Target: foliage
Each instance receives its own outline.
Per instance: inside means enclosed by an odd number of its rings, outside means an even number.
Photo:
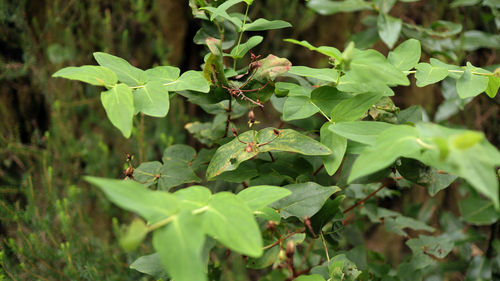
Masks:
[[[467,265],[467,280],[493,279],[500,275],[498,225],[500,210],[497,167],[500,166],[500,153],[481,132],[426,122],[422,109],[412,107],[401,111],[392,100],[402,86],[409,86],[414,75],[417,88],[442,82],[452,86],[459,101],[484,94],[494,99],[500,86],[500,72],[473,66],[469,61],[459,67],[431,57],[429,63],[421,61],[422,46],[425,52],[434,53],[430,41],[460,34],[462,26],[449,22],[438,22],[429,29],[404,23],[388,14],[396,1],[309,1],[307,5],[321,13],[350,12],[358,10],[375,10],[377,35],[391,50],[387,56],[354,40],[342,51],[330,46],[316,47],[306,41],[285,40],[324,55],[330,62],[329,67],[319,68],[292,65],[289,60],[271,54],[263,58],[248,52],[264,40],[261,36],[247,36],[251,32],[292,27],[286,21],[248,18],[252,0],[207,1],[193,0],[190,4],[194,16],[204,23],[193,40],[207,49],[202,72],[191,70],[182,73],[177,67],[159,66],[144,71],[113,55],[99,52],[93,54],[99,66],[66,67],[52,75],[106,88],[101,94],[101,102],[111,123],[127,138],[133,135],[135,116],[165,117],[169,111],[171,97],[182,96],[214,117],[212,122],[192,124],[186,128],[206,147],[199,150],[187,145],[172,145],[166,148],[161,161],[144,162],[135,169],[129,161],[125,181],[88,176],[84,179],[99,188],[112,203],[139,216],[120,237],[120,244],[127,251],[134,251],[152,232],[152,245],[155,252],[137,259],[130,267],[155,277],[176,280],[220,280],[222,268],[244,266],[256,270],[261,280],[421,280],[425,278],[446,279],[450,272]],[[381,203],[412,191],[405,189],[417,185],[424,186],[432,197],[453,184],[466,196],[459,204],[461,219],[446,211],[441,214],[438,222],[432,222],[434,200],[423,206],[411,206],[399,211],[389,209]],[[406,238],[407,256],[391,266],[384,254],[371,249],[361,234],[380,224],[389,233]],[[278,126],[261,125],[255,111],[278,115],[282,121]],[[489,237],[475,228],[463,231],[465,225],[490,225]],[[410,38],[396,45],[403,31]],[[487,239],[484,251],[476,245]],[[245,14],[233,12],[236,7],[244,8]],[[442,51],[451,58],[454,51]],[[451,5],[463,5],[458,0]]]

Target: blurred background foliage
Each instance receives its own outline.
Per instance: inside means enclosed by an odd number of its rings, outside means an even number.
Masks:
[[[148,280],[146,276],[128,268],[128,264],[140,255],[150,252],[146,245],[138,253],[126,254],[117,246],[115,235],[130,219],[81,180],[82,174],[122,178],[127,154],[134,155],[134,166],[143,161],[159,159],[164,148],[174,142],[200,146],[184,129],[186,122],[206,119],[202,110],[174,96],[168,117],[159,119],[139,117],[132,138],[127,140],[108,122],[100,102],[98,88],[75,82],[49,78],[56,70],[69,65],[94,64],[92,57],[94,51],[109,52],[124,58],[140,68],[149,68],[155,65],[176,65],[182,70],[199,69],[203,47],[191,42],[201,24],[193,19],[187,0],[89,0],[85,1],[67,0],[0,0],[0,279],[25,280]],[[306,0],[255,0],[250,17],[262,16],[269,19],[281,19],[292,23],[294,28],[264,32],[265,40],[253,53],[265,56],[270,53],[289,58],[293,64],[319,67],[327,64],[321,56],[295,45],[282,42],[283,37],[306,40],[316,46],[329,45],[342,49],[349,40],[355,40],[359,46],[372,47],[387,55],[388,48],[370,32],[370,12],[336,13],[308,9]],[[449,44],[431,37],[427,49],[423,43],[425,53],[461,66],[467,60],[478,66],[497,67],[499,42],[498,33],[498,12],[486,5],[449,5],[448,1],[423,0],[414,3],[398,2],[391,11],[392,16],[401,18],[406,23],[428,26],[439,19],[461,23],[466,35],[456,38],[455,44]],[[396,89],[395,104],[403,108],[417,104],[421,105],[433,120],[484,131],[489,141],[500,147],[500,94],[493,100],[482,94],[467,104],[455,99],[446,83],[422,88],[411,87]],[[402,260],[401,247],[393,247],[394,241],[378,242],[381,234],[374,231],[371,235],[373,247],[392,253],[392,261]],[[452,212],[457,212],[457,188],[450,188],[435,199],[436,209],[443,205]],[[429,199],[423,189],[412,190],[410,194],[397,200],[408,208]],[[245,275],[227,274],[229,280],[243,280]]]

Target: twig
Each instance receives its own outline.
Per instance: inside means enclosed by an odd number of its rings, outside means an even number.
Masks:
[[[343,211],[343,214],[345,214],[349,212],[359,206],[364,204],[365,202],[376,194],[381,190],[389,185],[390,181],[388,181],[384,183],[377,189],[364,198],[360,200],[350,207]]]
[[[313,173],[312,175],[315,176],[324,168],[324,164],[321,164]]]
[[[279,244],[290,237],[296,234],[304,232],[306,228],[304,227],[303,227],[298,230],[291,233],[290,233],[284,237],[282,237],[278,240],[274,242],[273,243],[263,247],[263,250],[265,250],[273,247]]]

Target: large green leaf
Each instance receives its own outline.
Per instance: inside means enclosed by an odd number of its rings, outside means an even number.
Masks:
[[[487,89],[489,82],[489,77],[485,76],[473,74],[472,72],[487,73],[489,72],[480,69],[473,66],[467,61],[467,65],[463,74],[457,81],[456,86],[457,92],[459,96],[463,99],[470,97],[473,97],[478,95]]]
[[[334,124],[332,123],[325,123],[321,128],[320,133],[321,143],[328,147],[332,152],[330,155],[322,156],[323,163],[326,170],[329,175],[333,175],[337,170],[342,162],[347,146],[347,139],[344,137],[335,133],[328,128]]]
[[[119,129],[126,138],[130,137],[132,128],[132,124],[134,113],[134,103],[132,91],[127,85],[121,83],[116,85],[109,90],[101,93],[101,101],[104,108],[109,119],[113,125]]]
[[[373,145],[378,137],[383,131],[388,129],[394,127],[395,125],[389,123],[373,121],[354,121],[350,122],[342,122],[334,124],[327,128],[337,134],[345,137],[348,139],[361,143],[369,145]]]
[[[331,113],[334,107],[342,101],[353,96],[349,93],[340,92],[340,91],[333,87],[327,86],[323,86],[313,90],[310,95],[311,97],[311,102],[317,107],[325,114],[327,115]]]
[[[489,97],[494,98],[497,94],[500,87],[500,77],[490,76],[489,75],[489,80],[488,85],[485,91],[486,93]]]
[[[384,13],[380,13],[378,17],[377,24],[378,33],[383,42],[391,49],[393,48],[399,37],[401,31],[402,25],[402,19],[392,17]]]
[[[416,86],[422,87],[439,82],[448,76],[448,71],[445,67],[436,66],[426,63],[420,63],[415,67],[416,69],[415,77],[417,80]]]
[[[289,121],[307,118],[315,114],[319,111],[318,107],[314,105],[309,97],[303,96],[289,96],[283,105],[283,115],[282,117],[284,121]]]
[[[340,191],[340,188],[333,186],[322,186],[313,182],[306,182],[308,183],[291,184],[284,187],[290,190],[292,194],[270,205],[274,208],[279,210],[282,217],[286,218],[293,216],[300,218],[311,217],[320,210],[326,200],[334,193]]]
[[[205,272],[207,267],[202,258],[202,253],[205,237],[203,230],[200,226],[202,222],[200,217],[191,214],[191,212],[186,211],[179,214],[167,225],[154,231],[153,236],[153,245],[159,256],[169,276],[173,279],[178,281],[207,280]]]
[[[73,80],[77,80],[94,85],[99,86],[113,87],[118,81],[116,74],[112,71],[106,67],[89,65],[86,65],[78,67],[68,67],[61,69],[52,75],[52,77],[60,77]]]
[[[270,21],[266,19],[260,18],[251,23],[247,23],[245,26],[245,31],[260,31],[274,29],[279,29],[289,27],[293,26],[291,24],[285,21],[279,20],[274,20]]]
[[[153,191],[148,189],[140,183],[130,180],[121,180],[93,177],[87,176],[83,178],[90,183],[99,187],[106,195],[108,199],[123,209],[137,213],[151,223],[170,216],[174,214],[178,211],[178,203],[176,198],[172,195],[168,193],[160,191]]]
[[[244,201],[247,205],[252,211],[256,211],[261,209],[274,202],[287,196],[291,194],[291,192],[285,188],[274,186],[263,185],[259,186],[255,186],[247,188],[238,193],[237,197]]]
[[[421,147],[417,141],[418,134],[416,128],[405,125],[399,125],[383,131],[378,137],[373,146],[366,148],[360,156],[356,160],[352,167],[349,177],[349,182],[361,177],[371,174],[389,166],[398,158],[412,153],[421,149]]]
[[[224,192],[220,192],[213,195],[209,201],[208,208],[202,215],[203,223],[203,228],[207,234],[214,238],[221,243],[233,250],[242,254],[254,257],[262,256],[262,240],[259,228],[253,216],[252,210],[246,205],[244,201],[232,193]]]
[[[180,189],[173,194],[179,201],[183,209],[191,210],[201,208],[207,205],[212,195],[210,190],[208,188],[201,186],[192,186]]]
[[[142,112],[147,115],[157,117],[165,117],[169,110],[169,96],[168,92],[161,82],[157,81],[149,81],[144,87],[136,89],[133,93],[134,101],[135,112]]]
[[[337,81],[339,77],[339,73],[337,70],[330,68],[312,68],[304,66],[292,66],[289,71],[290,74],[294,74],[300,76],[316,78],[317,79],[332,82],[337,82]]]
[[[411,69],[417,65],[420,59],[421,53],[421,46],[419,41],[413,38],[405,41],[388,54],[388,60],[398,69],[402,71],[407,71]]]
[[[115,73],[118,78],[118,80],[130,86],[137,86],[142,85],[148,81],[148,78],[145,72],[142,70],[133,66],[125,60],[121,58],[105,53],[101,52],[96,52],[93,54],[95,59],[100,65],[110,69]]]
[[[351,60],[349,64],[350,70],[346,73],[350,73],[361,84],[373,82],[382,83],[392,86],[397,85],[410,85],[409,81],[405,74],[394,66],[380,53],[374,50],[360,50],[354,49]]]
[[[342,101],[335,106],[331,112],[330,116],[333,122],[348,121],[353,121],[358,119],[364,116],[369,109],[382,98],[382,95],[378,93],[366,93],[360,94]]]
[[[208,93],[210,88],[202,73],[203,72],[190,70],[190,71],[185,72],[176,80],[169,82],[165,83],[164,85],[167,91],[182,91],[189,90],[201,92]]]
[[[258,132],[254,131],[248,131],[240,135],[228,143],[218,148],[207,169],[206,175],[209,180],[225,171],[235,170],[240,163],[249,159],[262,152],[275,151],[285,151],[298,153],[306,155],[327,155],[332,152],[319,142],[296,131],[290,129],[276,130],[279,134],[275,134],[275,129],[271,128],[267,128]]]
[[[149,79],[149,80],[153,80],[158,81],[164,83],[169,83],[178,79],[180,74],[180,69],[176,67],[170,66],[159,66],[152,68],[145,71]]]

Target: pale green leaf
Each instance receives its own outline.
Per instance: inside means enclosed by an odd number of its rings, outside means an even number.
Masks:
[[[494,98],[497,94],[500,87],[500,77],[490,76],[489,75],[489,80],[488,85],[485,91],[487,95],[491,98]]]
[[[448,76],[448,70],[442,67],[436,66],[426,63],[420,63],[415,67],[416,69],[415,77],[417,80],[416,84],[418,87],[422,87],[439,82]]]
[[[244,43],[238,46],[234,47],[231,51],[230,56],[233,58],[237,59],[241,58],[249,51],[254,47],[261,43],[264,37],[260,36],[252,36]]]
[[[378,17],[377,24],[378,33],[383,42],[391,49],[393,48],[399,37],[401,31],[402,25],[402,19],[392,17],[387,14],[380,13]]]
[[[330,68],[312,68],[304,66],[292,66],[288,72],[291,74],[294,74],[299,76],[316,78],[317,79],[332,82],[337,82],[338,78],[339,78],[339,74],[337,70]]]
[[[486,76],[472,74],[473,71],[478,70],[469,63],[468,64],[462,76],[457,80],[456,87],[458,95],[463,99],[471,97],[475,97],[487,89],[489,82],[489,78]]]
[[[395,125],[383,122],[371,121],[353,121],[351,122],[343,122],[334,124],[328,127],[328,129],[339,135],[346,137],[348,139],[361,143],[369,145],[373,145],[380,134],[384,131],[395,126]]]
[[[296,44],[307,48],[310,50],[318,52],[329,57],[335,58],[337,60],[341,60],[341,52],[337,49],[333,47],[328,46],[324,46],[316,47],[312,45],[308,42],[304,40],[300,41],[293,39],[284,39],[285,42],[288,42]]]
[[[322,15],[329,15],[341,12],[351,12],[363,10],[369,10],[373,9],[371,2],[367,2],[362,0],[346,0],[342,1],[322,0],[310,0],[307,4],[307,6]]]
[[[109,200],[123,209],[134,212],[145,218],[148,222],[153,223],[159,220],[175,214],[178,210],[178,203],[176,198],[172,195],[166,192],[150,190],[141,184],[131,180],[121,180],[93,177],[87,176],[83,178],[88,182],[97,186],[105,193]]]
[[[110,69],[115,73],[118,78],[118,80],[130,86],[137,86],[142,85],[148,81],[148,77],[144,71],[131,65],[130,63],[123,59],[106,53],[100,52],[96,52],[93,54],[95,59],[100,65]]]
[[[288,190],[282,187],[272,186],[263,185],[261,186],[253,186],[245,189],[238,193],[236,196],[246,203],[249,208],[253,211],[259,210],[274,202],[287,196],[292,193]]]
[[[202,222],[201,217],[190,214],[192,212],[182,212],[173,219],[170,223],[163,227],[154,231],[153,236],[153,246],[157,252],[169,276],[176,281],[187,281],[198,280],[202,281],[207,280],[206,273],[206,265],[203,261],[202,257],[202,253],[205,237],[203,230],[200,226]]]
[[[415,39],[408,39],[402,43],[392,51],[388,54],[388,60],[398,69],[402,71],[407,71],[411,69],[417,65],[420,59],[421,53],[421,46],[419,41]]]
[[[203,76],[202,72],[190,70],[190,71],[185,72],[176,80],[163,84],[166,88],[167,91],[180,91],[189,90],[207,93],[209,92],[210,88],[208,83]]]
[[[157,81],[149,81],[144,87],[133,90],[135,112],[141,112],[147,115],[155,117],[165,117],[169,110],[169,96],[168,92],[166,88],[161,82]]]
[[[134,114],[134,104],[132,90],[126,85],[121,83],[116,85],[109,90],[101,93],[101,101],[104,108],[106,112],[108,118],[114,126],[118,128],[126,138],[130,137],[132,128],[132,122]]]
[[[208,210],[201,215],[203,222],[203,228],[206,233],[224,245],[233,250],[242,254],[254,257],[262,256],[262,240],[259,228],[253,216],[252,210],[246,205],[244,201],[232,193],[224,192],[220,192],[213,195],[209,201]]]
[[[312,103],[309,97],[303,96],[289,96],[283,105],[283,115],[282,117],[284,121],[288,121],[302,119],[307,118],[313,115],[319,111],[317,107]]]
[[[60,77],[72,80],[78,80],[93,85],[110,87],[114,86],[118,82],[117,77],[115,73],[106,67],[89,65],[86,65],[78,67],[68,67],[61,69],[52,75],[52,77]]]

